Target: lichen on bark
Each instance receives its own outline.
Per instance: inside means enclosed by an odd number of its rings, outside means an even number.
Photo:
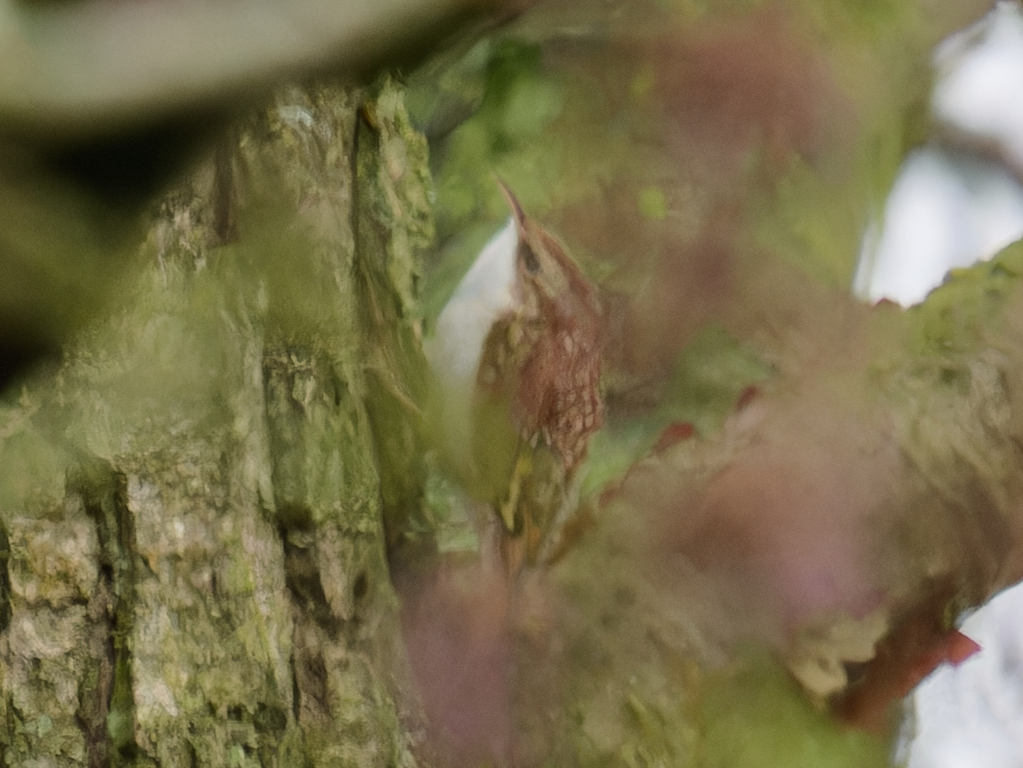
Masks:
[[[324,85],[283,89],[269,107],[251,116],[154,209],[142,268],[110,317],[80,331],[59,363],[35,374],[2,405],[0,519],[7,543],[3,579],[0,741],[8,764],[88,765],[377,766],[412,765],[412,743],[393,695],[407,684],[386,557],[385,512],[393,522],[417,506],[415,413],[420,409],[414,319],[416,253],[431,236],[426,145],[407,125],[399,89],[385,79],[372,89]]]

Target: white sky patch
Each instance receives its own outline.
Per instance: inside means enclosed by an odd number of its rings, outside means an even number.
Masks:
[[[1023,190],[1009,174],[996,166],[967,160],[954,160],[933,149],[923,149],[912,153],[903,166],[887,201],[883,229],[865,240],[855,292],[873,302],[886,297],[908,306],[922,301],[929,291],[941,283],[950,269],[966,266],[991,257],[1023,234]]]
[[[1017,180],[993,162],[954,156],[931,147],[914,151],[905,162],[886,203],[882,227],[866,234],[854,287],[856,294],[873,302],[886,297],[907,306],[922,301],[928,292],[941,283],[949,269],[968,265],[990,257],[1023,235],[1023,192]],[[986,140],[999,142],[1023,167],[1023,15],[1017,3],[1002,2],[977,25],[946,40],[936,51],[935,64],[939,74],[931,106],[937,118]]]
[[[999,141],[1013,154],[1018,162],[1023,162],[1023,15],[1017,2],[1000,2],[979,29],[974,28],[949,38],[938,49],[936,56],[937,69],[941,75],[933,96],[932,106],[937,117],[984,137]],[[979,35],[981,41],[977,46],[972,45]]]
[[[963,631],[982,646],[982,650],[958,667],[942,666],[919,687],[915,696],[917,715],[917,737],[911,745],[908,768],[1019,768],[1023,763],[1023,634],[1019,629],[1019,620],[1023,613],[1023,589],[1016,587],[1002,593],[964,622]]]

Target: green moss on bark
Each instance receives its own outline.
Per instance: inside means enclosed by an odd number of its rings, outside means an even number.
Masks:
[[[416,376],[412,323],[417,251],[430,233],[425,145],[403,122],[400,91],[386,82],[378,93],[335,87],[291,88],[250,121],[157,208],[144,250],[148,263],[111,317],[81,332],[58,369],[41,373],[3,406],[2,452],[6,468],[0,488],[0,520],[9,536],[10,625],[3,629],[3,742],[8,763],[44,758],[57,765],[348,766],[411,765],[410,741],[393,698],[403,679],[395,600],[387,570],[383,509],[399,516],[415,505],[417,479],[385,464],[414,438],[384,435],[399,420],[376,416],[380,374],[363,357],[375,348],[378,368],[400,358],[412,360],[403,370]],[[356,181],[356,135],[363,103],[384,117],[378,145],[383,169]],[[373,229],[372,250],[359,251],[356,230]]]

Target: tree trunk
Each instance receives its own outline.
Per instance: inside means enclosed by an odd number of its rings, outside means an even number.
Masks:
[[[425,141],[409,128],[399,90],[386,80],[372,92],[342,87],[292,88],[278,93],[272,106],[245,124],[159,206],[143,249],[144,263],[112,317],[81,332],[59,364],[32,377],[2,408],[0,516],[5,555],[0,581],[2,750],[7,765],[412,766],[412,713],[401,711],[394,694],[408,685],[386,556],[387,530],[409,530],[402,516],[415,513],[420,486],[418,345],[413,317],[416,253],[432,238]]]

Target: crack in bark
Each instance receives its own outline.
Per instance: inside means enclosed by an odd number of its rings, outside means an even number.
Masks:
[[[9,627],[12,615],[12,610],[10,601],[11,593],[11,584],[9,570],[10,548],[6,527],[0,522],[0,633],[5,632]]]
[[[94,685],[83,684],[79,693],[80,704],[77,716],[86,740],[90,768],[130,763],[140,751],[134,737],[134,705],[130,642],[133,625],[133,612],[136,574],[134,521],[128,507],[126,477],[105,460],[96,456],[82,454],[76,467],[68,473],[68,490],[80,495],[86,512],[95,523],[100,547],[100,582],[97,591],[101,596],[100,614],[92,618],[100,624],[92,639],[100,646],[99,667]]]

